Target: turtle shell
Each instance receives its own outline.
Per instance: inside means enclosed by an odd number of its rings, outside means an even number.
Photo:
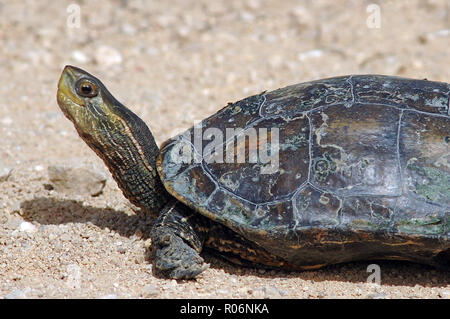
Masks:
[[[301,258],[303,264],[316,266],[325,260],[329,263],[382,256],[397,259],[415,259],[420,261],[421,256],[409,256],[412,247],[431,247],[436,251],[450,248],[449,236],[450,214],[450,133],[449,85],[445,83],[386,76],[356,75],[327,79],[299,84],[252,96],[227,106],[182,134],[163,144],[158,160],[158,170],[167,190],[177,199],[211,219],[227,226],[246,238],[295,264]]]

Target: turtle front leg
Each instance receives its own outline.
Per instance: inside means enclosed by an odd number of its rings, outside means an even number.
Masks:
[[[204,218],[179,202],[175,201],[170,201],[165,207],[157,219],[151,231],[152,246],[154,258],[154,262],[153,267],[155,275],[175,279],[190,279],[195,277],[209,267],[199,255],[202,249],[207,229]]]

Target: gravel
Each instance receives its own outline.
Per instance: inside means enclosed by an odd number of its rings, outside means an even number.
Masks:
[[[300,82],[346,74],[377,73],[450,82],[450,66],[448,9],[447,0],[381,2],[381,29],[367,28],[367,3],[360,1],[300,1],[296,0],[198,1],[123,1],[119,7],[112,2],[81,2],[79,28],[68,25],[68,6],[75,1],[10,1],[0,6],[0,35],[0,139],[0,298],[426,298],[449,299],[450,277],[448,272],[414,264],[398,262],[377,262],[381,270],[381,285],[367,283],[367,266],[373,262],[358,262],[305,272],[266,271],[232,265],[206,252],[202,256],[212,266],[194,281],[174,281],[153,277],[149,233],[155,217],[144,214],[125,199],[102,162],[79,138],[72,124],[63,115],[56,103],[56,82],[65,63],[82,67],[101,78],[115,96],[149,124],[159,144],[226,105],[250,95]],[[65,167],[58,175],[65,182],[60,184],[51,176],[52,168]]]

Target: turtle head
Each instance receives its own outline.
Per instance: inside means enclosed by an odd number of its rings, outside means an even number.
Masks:
[[[136,115],[112,96],[100,80],[85,71],[73,66],[66,66],[63,71],[59,80],[57,95],[58,104],[65,115],[74,125],[79,135],[96,154],[103,160],[126,197],[134,204],[147,210],[158,212],[169,198],[158,176],[156,166],[156,157],[160,151],[152,134],[146,124]]]
[[[121,111],[126,108],[118,102],[109,92],[100,80],[85,71],[73,66],[66,65],[62,73],[58,84],[57,99],[58,103],[61,109],[67,118],[73,122],[78,132],[83,139],[103,139],[102,135],[107,131],[110,133],[120,128],[119,122],[121,117]]]

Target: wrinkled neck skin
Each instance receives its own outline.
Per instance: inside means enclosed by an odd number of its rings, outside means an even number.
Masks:
[[[87,133],[83,132],[77,128],[79,135],[96,153],[102,159],[125,196],[131,203],[153,214],[157,215],[170,198],[161,181],[157,172],[156,165],[156,158],[159,152],[159,149],[148,127],[142,120],[129,110],[120,104],[115,112],[120,113],[113,124],[109,121],[94,121],[96,127]]]

